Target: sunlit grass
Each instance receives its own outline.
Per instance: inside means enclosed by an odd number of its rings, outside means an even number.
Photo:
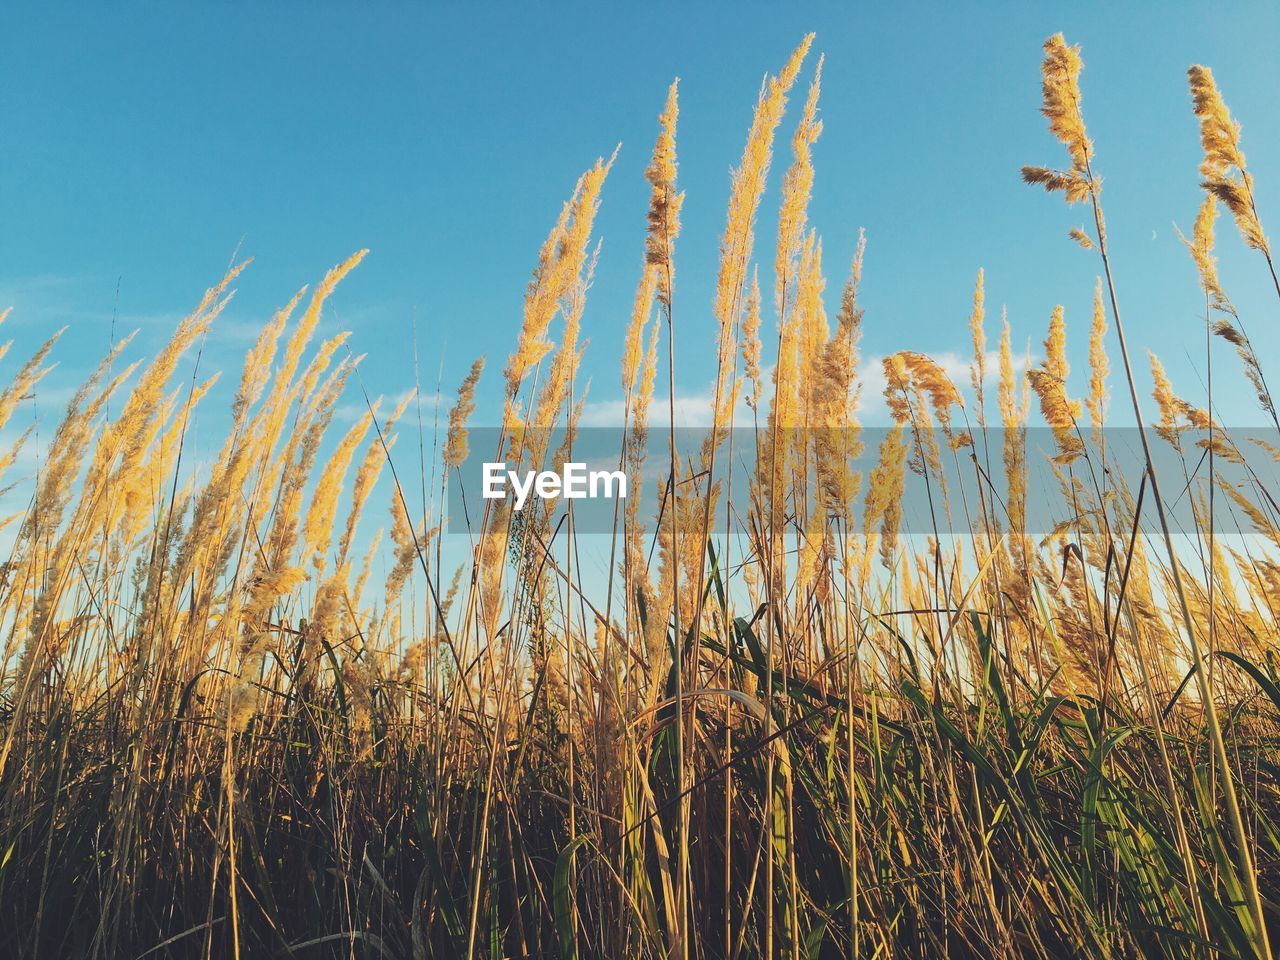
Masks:
[[[1023,178],[1080,205],[1090,226],[1069,231],[1100,272],[1087,338],[1088,395],[1070,395],[1067,316],[1054,309],[1037,366],[1020,373],[1006,323],[989,377],[984,276],[972,293],[973,367],[967,397],[932,358],[906,349],[883,360],[889,415],[873,471],[857,476],[862,244],[837,294],[808,214],[820,87],[808,37],[763,88],[731,190],[709,332],[680,296],[676,85],[659,118],[640,278],[625,337],[618,458],[633,488],[615,512],[608,578],[583,577],[573,527],[545,505],[482,501],[460,567],[442,549],[448,472],[463,468],[478,390],[503,400],[498,458],[526,469],[551,468],[568,458],[587,384],[579,370],[597,212],[613,160],[585,171],[540,251],[499,382],[475,361],[448,415],[436,465],[408,451],[411,397],[392,409],[371,399],[346,335],[313,341],[326,299],[364,254],[356,254],[270,319],[241,371],[221,452],[206,470],[184,462],[193,414],[212,381],[179,382],[179,359],[212,335],[240,266],[209,291],[154,361],[124,368],[124,341],[74,396],[33,477],[17,480],[31,507],[14,520],[0,593],[6,647],[0,671],[0,952],[19,957],[1071,957],[1268,957],[1278,917],[1280,508],[1263,474],[1231,482],[1214,466],[1245,461],[1213,407],[1181,399],[1153,356],[1154,404],[1138,394],[1109,256],[1099,177],[1081,111],[1079,53],[1058,36],[1045,43],[1044,113],[1067,154],[1065,169],[1024,167]],[[1222,204],[1264,267],[1273,266],[1235,126],[1206,68],[1189,75],[1205,151],[1205,198],[1188,246],[1203,289],[1203,327],[1185,334],[1224,349],[1222,375],[1246,377],[1275,424],[1264,368],[1215,269],[1213,225]],[[674,377],[685,350],[715,357],[713,425],[692,457],[649,447],[655,393],[674,411]],[[1044,538],[1027,525],[1031,397],[1053,440],[1061,522]],[[760,250],[753,235],[786,105],[810,69],[782,183],[776,243]],[[54,336],[17,370],[0,396],[0,428],[39,385],[58,347]],[[1129,488],[1104,440],[1109,425],[1144,426],[1139,487]],[[934,534],[917,550],[901,526],[906,484],[924,484]],[[747,404],[756,454],[746,483],[732,471],[730,423]],[[1193,504],[1191,548],[1176,546],[1165,513],[1171,487]],[[1229,503],[1252,528],[1246,539],[1218,532],[1210,497]],[[657,515],[640,509],[643,467],[661,459]],[[358,396],[364,412],[341,432],[332,423],[340,397]],[[1160,475],[1151,448],[1175,448],[1182,474]],[[11,470],[27,436],[0,458]]]

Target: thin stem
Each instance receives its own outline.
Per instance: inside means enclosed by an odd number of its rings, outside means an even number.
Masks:
[[[1097,240],[1127,383],[1159,523],[1170,566],[1170,573],[1178,603],[1181,620],[1193,661],[1193,667],[1227,808],[1227,817],[1235,845],[1241,882],[1249,899],[1249,904],[1258,933],[1257,945],[1264,960],[1270,960],[1272,955],[1254,865],[1233,779],[1211,686],[1197,639],[1157,478],[1119,310],[1107,243],[1104,221],[1096,184],[1090,165],[1086,162],[1085,168],[1088,179]]]

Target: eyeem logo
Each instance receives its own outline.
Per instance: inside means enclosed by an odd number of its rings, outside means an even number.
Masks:
[[[522,474],[508,469],[506,462],[485,462],[483,466],[483,478],[482,495],[484,499],[506,499],[508,486],[514,494],[514,509],[521,511],[531,493],[544,500],[560,497],[567,499],[625,498],[627,494],[627,476],[621,471],[588,471],[585,463],[566,462],[560,473],[553,471],[526,471]]]

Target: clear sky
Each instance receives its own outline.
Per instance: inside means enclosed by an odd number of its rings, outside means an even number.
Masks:
[[[731,168],[740,155],[759,83],[809,30],[826,58],[811,221],[824,237],[832,305],[861,227],[867,229],[864,353],[873,356],[904,348],[962,355],[974,272],[985,266],[993,343],[1000,304],[1007,304],[1017,343],[1040,344],[1053,303],[1066,303],[1075,356],[1081,358],[1097,261],[1065,238],[1084,214],[1018,182],[1019,165],[1064,162],[1038,113],[1040,42],[1056,30],[1083,46],[1085,113],[1097,147],[1125,317],[1138,344],[1157,348],[1187,396],[1197,400],[1203,347],[1202,300],[1173,224],[1189,229],[1198,201],[1198,144],[1184,79],[1189,63],[1209,63],[1243,129],[1264,222],[1280,231],[1280,5],[1236,5],[1228,15],[1209,4],[582,4],[215,3],[175,5],[120,3],[5,8],[0,21],[0,300],[15,307],[8,330],[23,355],[55,324],[72,324],[60,375],[81,371],[119,334],[141,325],[140,348],[155,347],[237,250],[256,257],[204,363],[231,368],[269,311],[356,249],[369,246],[372,255],[340,288],[325,327],[353,329],[352,349],[369,354],[362,376],[379,392],[396,393],[412,384],[415,317],[424,386],[431,390],[442,363],[448,393],[477,353],[491,356],[478,419],[497,418],[498,372],[518,330],[521,298],[539,245],[578,173],[622,143],[598,222],[604,251],[584,322],[593,402],[615,398],[622,335],[639,269],[647,189],[643,177],[667,83],[681,76],[680,181],[688,195],[677,253],[682,395],[697,396],[710,380],[711,290]],[[1223,273],[1264,359],[1280,356],[1276,301],[1262,262],[1220,221]],[[777,184],[802,91],[780,132]],[[769,193],[757,235],[770,242],[777,194]],[[1239,386],[1239,417],[1257,422]]]

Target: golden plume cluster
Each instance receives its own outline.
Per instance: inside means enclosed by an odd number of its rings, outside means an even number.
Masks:
[[[1069,398],[1067,390],[1068,362],[1066,356],[1066,326],[1064,309],[1059,305],[1053,309],[1047,338],[1044,342],[1045,356],[1039,368],[1028,371],[1029,383],[1039,399],[1042,416],[1051,428],[1058,447],[1057,462],[1067,465],[1083,452],[1083,444],[1080,438],[1078,422],[1082,414],[1081,403]]]
[[[459,387],[456,401],[449,413],[449,421],[443,458],[445,466],[458,467],[465,461],[469,452],[467,424],[475,408],[475,392],[484,367],[485,359],[482,355],[474,361],[468,374]]]
[[[1042,71],[1042,114],[1048,119],[1050,132],[1066,147],[1071,163],[1071,170],[1061,171],[1026,165],[1021,170],[1025,183],[1042,186],[1048,192],[1063,192],[1068,203],[1082,202],[1097,192],[1098,186],[1091,172],[1092,144],[1087,135],[1082,113],[1079,75],[1083,66],[1078,47],[1068,45],[1062,34],[1056,34],[1045,41]]]
[[[1066,170],[1024,167],[1023,178],[1086,204],[1092,222],[1068,235],[1100,262],[1088,330],[1088,394],[1072,400],[1066,310],[1054,306],[1038,364],[1004,311],[994,355],[985,329],[1002,283],[984,271],[952,301],[972,355],[963,393],[948,362],[903,345],[881,358],[889,421],[862,482],[862,329],[884,329],[861,232],[820,233],[812,206],[824,60],[818,57],[791,135],[791,164],[771,181],[774,140],[813,43],[807,36],[761,88],[730,195],[710,304],[675,304],[679,85],[669,85],[639,195],[649,198],[635,296],[624,308],[617,463],[630,487],[602,538],[576,503],[480,501],[468,470],[480,410],[492,409],[498,437],[484,454],[521,470],[556,470],[582,453],[587,415],[588,295],[601,249],[595,222],[615,158],[599,159],[579,177],[538,252],[493,406],[480,402],[484,356],[469,364],[446,415],[401,444],[414,389],[395,402],[365,394],[358,333],[323,337],[337,286],[363,259],[359,251],[267,317],[236,381],[220,389],[207,353],[245,264],[210,288],[148,363],[126,336],[91,366],[51,430],[43,422],[59,333],[45,340],[0,388],[1,472],[18,507],[0,577],[0,956],[559,956],[680,960],[692,957],[1270,957],[1280,829],[1273,638],[1280,632],[1280,536],[1269,439],[1230,430],[1217,419],[1237,397],[1216,370],[1226,340],[1271,423],[1278,423],[1260,359],[1225,288],[1237,263],[1214,256],[1214,221],[1221,202],[1271,265],[1235,123],[1205,67],[1190,72],[1207,192],[1186,245],[1201,287],[1189,306],[1204,313],[1204,394],[1183,393],[1153,353],[1148,423],[1131,368],[1081,97],[1081,54],[1059,34],[1046,41],[1040,89],[1050,133],[1066,147]],[[665,374],[665,427],[676,427],[677,382],[715,375],[703,448],[650,450],[657,378]],[[1139,429],[1141,455],[1108,437],[1112,347]],[[776,233],[763,253],[754,244],[765,196],[778,200]],[[838,249],[849,274],[831,304],[823,258]],[[762,284],[772,286],[778,336],[762,343]],[[1028,442],[1031,424],[1050,427],[1053,450]],[[733,432],[743,395],[752,427]],[[1044,308],[1074,294],[1042,290]]]
[[[1200,122],[1201,143],[1204,155],[1200,170],[1204,180],[1202,185],[1209,194],[1222,202],[1232,213],[1242,237],[1249,246],[1270,256],[1270,249],[1254,204],[1252,178],[1246,168],[1245,158],[1240,146],[1240,125],[1233,120],[1216,84],[1212,71],[1207,67],[1195,65],[1187,70],[1194,112]]]

